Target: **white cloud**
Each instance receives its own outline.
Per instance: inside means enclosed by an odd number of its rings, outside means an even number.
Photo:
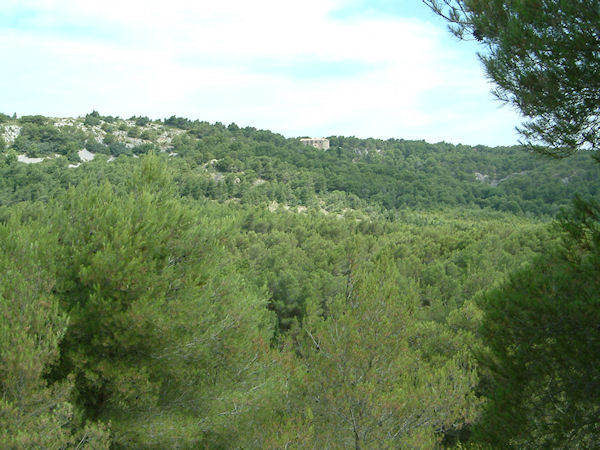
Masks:
[[[218,2],[178,0],[106,0],[95,2],[38,0],[6,1],[0,8],[3,17],[20,16],[26,19],[0,30],[0,48],[6,68],[0,75],[5,112],[79,115],[98,108],[104,114],[166,116],[173,114],[212,121],[233,122],[270,129],[290,136],[343,134],[367,137],[397,137],[470,143],[504,144],[516,141],[512,130],[518,117],[507,109],[498,111],[474,55],[455,46],[443,27],[413,19],[373,16],[334,20],[330,13],[345,2],[341,0],[306,0],[302,2],[222,0]],[[312,66],[317,73],[325,62],[349,62],[362,70],[344,72],[344,63],[325,76],[305,76]],[[271,71],[274,64],[289,68],[282,71]]]

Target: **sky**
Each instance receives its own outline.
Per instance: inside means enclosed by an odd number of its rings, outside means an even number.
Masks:
[[[521,122],[517,112],[495,99],[476,54],[476,44],[459,41],[448,33],[445,23],[418,0],[252,0],[0,0],[0,113],[24,115],[39,114],[55,117],[78,117],[97,109],[102,114],[127,118],[134,115],[159,119],[174,116],[267,129],[290,137],[305,136],[320,137],[338,135],[382,138],[423,139],[431,143],[443,141],[456,144],[511,145],[519,142],[515,127]]]

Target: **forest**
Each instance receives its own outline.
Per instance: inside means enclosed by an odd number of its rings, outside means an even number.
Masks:
[[[599,383],[598,297],[600,278],[600,170],[593,151],[582,151],[567,159],[551,159],[524,147],[493,148],[397,139],[382,140],[330,135],[330,150],[319,150],[267,130],[172,117],[158,120],[104,116],[94,111],[81,118],[0,115],[0,382],[0,440],[9,448],[486,448],[499,446],[589,448],[598,442],[597,399],[592,393]]]

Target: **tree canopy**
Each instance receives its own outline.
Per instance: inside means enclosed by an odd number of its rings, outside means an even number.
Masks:
[[[600,409],[600,386],[597,375],[599,306],[600,208],[597,198],[577,198],[571,210],[562,214],[560,225],[554,232],[563,238],[561,244],[544,252],[529,265],[513,273],[507,281],[479,299],[483,320],[480,330],[483,346],[479,356],[479,365],[482,375],[482,392],[487,399],[483,414],[475,428],[475,439],[493,447],[542,448],[585,448],[597,446],[599,440],[598,413]],[[496,93],[499,98],[514,105],[530,119],[520,130],[530,144],[542,143],[548,147],[537,147],[541,152],[560,157],[567,156],[583,149],[597,150],[600,142],[600,2],[596,0],[513,0],[509,1],[445,0],[422,0],[449,21],[452,32],[460,38],[475,38],[486,47],[480,55],[488,75],[497,85]]]
[[[600,174],[588,151],[557,161],[524,151],[524,147],[492,148],[412,141],[330,136],[331,150],[324,152],[269,131],[175,117],[156,122],[143,116],[122,119],[93,112],[84,118],[0,117],[0,266],[0,440],[9,447],[78,448],[361,448],[432,447],[468,444],[526,448],[569,446],[594,447],[598,440],[598,300],[600,256],[600,209],[596,203],[580,200],[571,215],[565,214],[562,228],[548,228],[548,217],[570,203],[575,192],[591,197],[600,195]],[[557,155],[594,146],[592,141],[548,150]],[[472,4],[487,12],[496,3]],[[474,27],[474,38],[488,40]]]
[[[487,74],[497,87],[495,94],[501,99],[515,106],[529,119],[520,130],[530,144],[543,144],[550,147],[536,147],[541,151],[557,156],[566,156],[580,149],[597,149],[600,144],[600,49],[600,0],[495,0],[489,1],[467,0],[422,0],[431,8],[449,21],[452,32],[460,38],[480,41],[485,48],[479,53]]]

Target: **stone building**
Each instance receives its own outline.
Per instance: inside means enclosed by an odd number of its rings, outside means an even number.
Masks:
[[[316,148],[323,150],[326,150],[330,148],[329,141],[328,139],[322,138],[303,138],[299,140],[305,145],[311,145]]]

